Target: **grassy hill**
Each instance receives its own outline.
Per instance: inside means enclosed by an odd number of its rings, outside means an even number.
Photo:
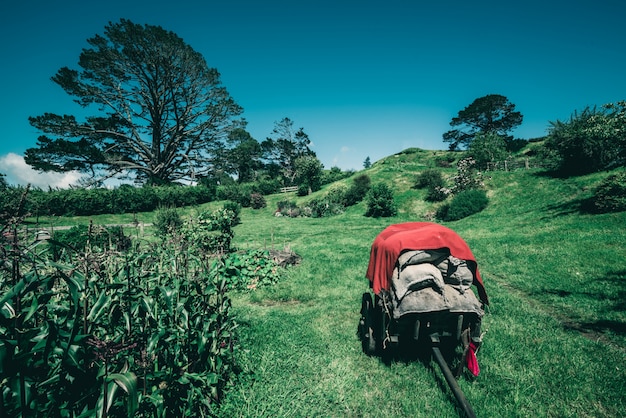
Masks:
[[[478,355],[482,373],[476,378],[465,375],[458,381],[478,416],[492,417],[539,416],[577,417],[620,416],[626,409],[626,298],[626,213],[591,215],[579,211],[580,205],[606,173],[567,179],[554,179],[534,169],[487,173],[486,182],[491,204],[482,212],[456,222],[446,223],[467,241],[477,258],[491,302],[483,321],[484,343]],[[373,239],[387,224],[425,219],[435,206],[422,200],[424,192],[411,188],[419,171],[434,166],[434,159],[446,153],[411,149],[380,161],[364,172],[374,182],[385,182],[393,187],[400,210],[396,218],[366,218],[364,202],[330,218],[292,218],[272,216],[279,200],[293,200],[301,203],[312,197],[269,196],[267,209],[244,211],[234,239],[240,248],[290,248],[304,258],[300,265],[289,269],[286,279],[276,286],[234,296],[241,346],[239,358],[242,369],[240,380],[223,401],[222,414],[229,417],[323,416],[344,417],[389,417],[393,416],[454,417],[460,413],[437,365],[417,361],[385,364],[378,358],[363,355],[356,334],[361,294],[369,288],[364,276]],[[316,194],[324,194],[332,184]]]

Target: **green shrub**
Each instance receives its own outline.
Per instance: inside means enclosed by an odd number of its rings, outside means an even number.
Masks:
[[[372,186],[366,197],[367,203],[367,208],[365,216],[372,217],[389,217],[397,215],[397,206],[394,199],[392,190],[384,183],[379,183]]]
[[[308,204],[304,210],[304,213],[308,216],[315,218],[327,217],[343,213],[344,209],[344,206],[338,203],[329,201],[328,199],[314,199]]]
[[[440,186],[441,188],[445,184],[441,170],[435,169],[426,169],[419,173],[416,178],[415,187],[417,189],[422,189],[430,187]]]
[[[611,175],[602,181],[599,186],[595,189],[594,194],[591,200],[591,208],[593,212],[600,213],[618,212],[626,210],[626,171],[619,172],[621,173]]]
[[[235,183],[224,186],[219,186],[217,189],[217,199],[222,200],[229,200],[239,204],[243,207],[250,207],[251,202],[250,200],[250,196],[252,193],[252,184],[233,184]]]
[[[183,222],[176,208],[172,207],[161,207],[157,209],[154,220],[154,224],[160,236],[164,237],[177,231],[183,223]]]
[[[310,192],[311,190],[308,184],[304,183],[299,185],[298,184],[298,188],[296,192],[297,196],[307,196]]]
[[[542,155],[545,165],[563,176],[588,174],[625,165],[626,157],[626,102],[619,102],[615,104],[607,104],[601,109],[587,107],[581,113],[575,112],[568,121],[560,121],[552,122],[545,143],[545,149]]]
[[[259,193],[263,195],[268,195],[276,193],[280,190],[280,182],[276,179],[264,179],[254,183],[252,187],[253,191]]]
[[[255,250],[250,251],[239,253],[240,252],[232,253],[222,256],[218,265],[218,274],[225,279],[229,289],[246,290],[251,290],[266,286],[275,284],[280,280],[281,272],[276,262],[267,251]]]
[[[437,213],[437,217],[445,221],[451,221],[458,220],[479,212],[488,206],[488,199],[485,191],[480,189],[469,189],[461,192],[454,196],[448,207],[444,207],[447,205],[442,206]]]
[[[300,216],[301,211],[300,210],[295,202],[287,201],[279,201],[277,204],[277,213],[281,213],[279,215],[291,217],[296,217]]]
[[[234,214],[233,225],[237,225],[241,223],[240,216],[240,212],[241,214],[242,207],[239,203],[230,201],[228,201],[223,204],[223,209],[226,210],[230,211]]]
[[[55,256],[55,260],[59,258],[62,247],[66,246],[71,248],[74,251],[83,252],[86,248],[88,243],[93,248],[98,248],[102,250],[115,249],[121,251],[127,250],[130,246],[130,238],[125,236],[123,232],[123,228],[119,226],[109,227],[80,225],[76,225],[67,230],[58,230],[54,232],[54,236],[51,245]]]
[[[364,199],[371,187],[371,182],[370,177],[365,174],[361,174],[354,179],[352,184],[345,193],[344,200],[345,198],[345,206],[351,206],[356,204],[360,202]]]
[[[445,181],[440,170],[434,169],[428,169],[421,172],[417,177],[415,187],[419,189],[428,188],[425,198],[426,201],[433,202],[437,202],[445,200],[449,194],[449,190],[445,188]]]
[[[252,193],[251,196],[251,208],[254,209],[260,209],[266,207],[266,201],[263,195],[259,193]]]
[[[191,217],[186,221],[181,229],[182,235],[189,243],[197,248],[201,253],[214,254],[220,254],[232,252],[231,242],[234,235],[233,227],[236,225],[238,216],[235,212],[226,208],[222,208],[211,212],[205,212],[201,213],[196,217]]]
[[[440,156],[435,157],[435,165],[438,167],[447,168],[452,167],[453,164],[456,158],[454,154],[452,153],[447,153],[446,155]]]

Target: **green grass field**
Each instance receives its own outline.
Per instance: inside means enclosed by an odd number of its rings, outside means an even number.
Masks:
[[[626,213],[587,216],[578,210],[581,200],[590,196],[592,186],[602,179],[602,174],[564,180],[551,178],[532,170],[488,173],[486,181],[491,206],[479,214],[445,225],[457,231],[470,245],[478,261],[491,302],[483,321],[484,343],[478,355],[481,371],[478,377],[463,375],[458,382],[478,417],[622,417],[626,408],[626,256]],[[394,185],[401,211],[397,217],[384,219],[364,218],[365,204],[357,205],[341,215],[322,219],[273,217],[276,201],[297,198],[293,195],[270,196],[267,208],[256,211],[245,209],[235,238],[238,248],[290,248],[304,258],[300,265],[289,268],[285,279],[275,286],[233,296],[241,348],[238,357],[242,370],[237,384],[227,392],[220,414],[227,417],[454,417],[462,414],[436,363],[426,364],[420,361],[385,364],[379,358],[363,355],[356,333],[361,294],[369,288],[365,275],[372,239],[390,223],[421,220],[434,208],[422,200],[422,192],[411,189],[416,173],[428,165],[427,152],[400,154],[378,163],[368,172],[374,182],[382,180]]]
[[[616,417],[626,413],[626,212],[590,216],[580,211],[580,206],[607,173],[558,180],[531,169],[510,172],[488,172],[485,181],[491,203],[484,211],[459,221],[446,223],[467,241],[477,259],[491,303],[483,320],[484,342],[479,354],[480,376],[462,375],[458,382],[478,417]],[[365,218],[366,205],[361,203],[336,216],[322,219],[273,217],[278,201],[291,200],[300,204],[336,186],[330,185],[313,196],[299,198],[292,194],[267,196],[267,207],[259,210],[244,209],[241,214],[242,223],[235,228],[235,245],[240,249],[291,249],[303,258],[300,265],[288,268],[280,284],[232,295],[239,340],[237,360],[241,370],[234,385],[227,390],[219,413],[223,417],[459,417],[462,413],[435,362],[399,361],[389,364],[363,353],[356,333],[362,294],[369,287],[365,276],[371,243],[380,231],[392,223],[427,220],[437,207],[423,200],[425,191],[411,188],[419,171],[434,166],[434,158],[443,152],[408,150],[378,162],[365,172],[375,182],[391,184],[400,210],[396,218]],[[111,224],[152,223],[154,213],[136,215],[45,220],[42,225],[60,226],[81,223]],[[181,214],[222,206],[220,201],[199,208],[181,209]],[[130,236],[144,234],[137,228],[131,228]],[[444,170],[450,176],[456,171],[452,168]]]

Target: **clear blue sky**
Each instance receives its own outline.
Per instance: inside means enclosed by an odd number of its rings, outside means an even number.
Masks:
[[[626,4],[623,0],[569,1],[532,0],[520,2],[493,1],[347,0],[290,0],[120,1],[48,0],[18,1],[2,0],[0,8],[0,173],[5,173],[12,184],[33,180],[15,160],[36,143],[38,133],[28,124],[27,117],[46,113],[73,113],[78,107],[50,78],[62,66],[77,67],[78,57],[88,38],[101,33],[108,22],[125,18],[137,23],[159,25],[179,35],[221,73],[223,83],[243,109],[250,133],[260,142],[270,135],[275,122],[287,116],[310,135],[314,150],[326,168],[361,169],[366,156],[374,161],[409,147],[447,149],[441,138],[453,117],[476,98],[489,94],[504,94],[524,116],[524,123],[512,133],[521,139],[545,135],[550,121],[567,119],[577,109],[626,99],[626,32],[624,28]]]

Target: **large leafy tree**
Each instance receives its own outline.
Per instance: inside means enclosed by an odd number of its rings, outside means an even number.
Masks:
[[[295,163],[298,158],[308,156],[316,157],[316,155],[308,146],[312,143],[307,135],[301,127],[296,131],[293,126],[293,121],[288,118],[284,118],[280,121],[275,123],[271,138],[270,136],[261,144],[265,158],[269,165],[275,165],[280,167],[282,174],[288,183],[293,183],[296,175],[296,168]]]
[[[90,46],[81,52],[78,64],[79,70],[62,67],[52,79],[86,109],[84,114],[95,113],[80,122],[72,115],[58,115],[50,113],[29,118],[30,123],[46,134],[39,137],[37,147],[28,149],[25,155],[26,162],[37,169],[45,171],[60,171],[79,170],[96,179],[118,176],[131,176],[143,183],[165,183],[189,180],[202,176],[210,171],[214,144],[225,139],[231,127],[234,118],[243,112],[221,84],[218,70],[209,67],[203,57],[175,34],[158,26],[139,25],[123,19],[118,23],[110,23],[105,27],[104,35],[97,35],[87,41]]]
[[[477,134],[495,134],[502,137],[507,145],[513,144],[513,137],[509,135],[509,132],[521,124],[524,116],[519,112],[515,110],[515,105],[510,102],[506,97],[501,95],[491,94],[476,99],[464,109],[460,111],[457,116],[452,119],[450,125],[456,128],[443,133],[443,141],[449,143],[450,150],[455,150],[461,147],[468,147],[475,138]]]
[[[261,144],[248,133],[243,126],[234,129],[229,133],[227,142],[228,148],[225,154],[225,158],[229,173],[236,175],[238,183],[248,182],[255,180],[255,175],[257,171],[263,167],[262,158],[262,151]]]

